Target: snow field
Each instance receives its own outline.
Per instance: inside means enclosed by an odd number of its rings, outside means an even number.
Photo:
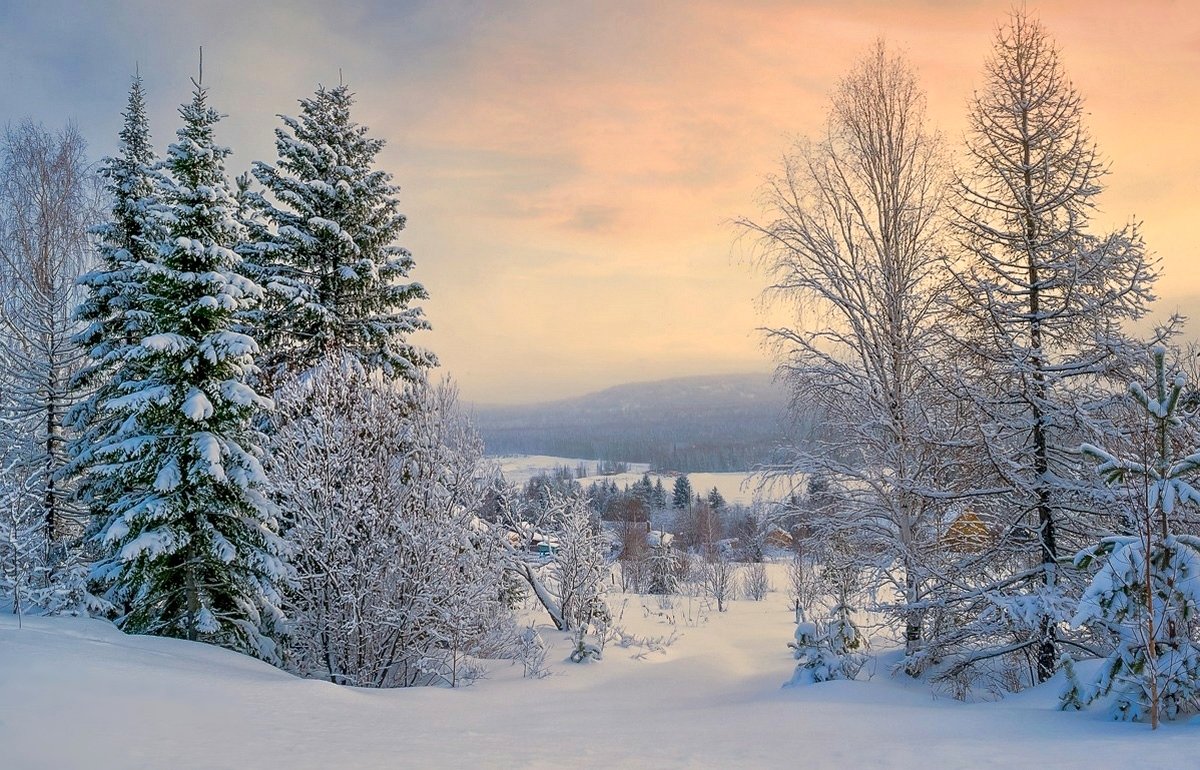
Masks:
[[[608,600],[625,631],[641,638],[678,636],[663,653],[609,643],[601,663],[566,664],[569,639],[543,624],[551,673],[543,679],[523,679],[520,666],[492,660],[486,679],[464,689],[359,690],[295,677],[233,652],[178,640],[124,635],[104,621],[66,618],[25,618],[23,629],[9,613],[0,617],[0,736],[5,768],[393,768],[397,767],[602,768],[1072,768],[1195,767],[1199,721],[1167,724],[1155,734],[1144,724],[1110,723],[1099,705],[1080,714],[1056,710],[1060,680],[997,703],[965,704],[931,695],[928,685],[889,676],[893,652],[877,649],[871,679],[783,689],[794,664],[786,644],[793,632],[782,564],[770,565],[774,589],[762,603],[738,599],[725,614],[703,609],[701,600],[678,597],[662,611],[657,598],[611,593]]]

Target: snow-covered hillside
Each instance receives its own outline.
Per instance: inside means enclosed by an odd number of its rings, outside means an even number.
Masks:
[[[785,644],[793,630],[783,594],[775,591],[762,603],[738,600],[726,614],[702,611],[697,599],[682,598],[661,617],[636,597],[609,596],[626,629],[640,636],[679,636],[663,653],[609,645],[601,662],[583,665],[564,663],[568,644],[561,634],[542,628],[551,649],[552,676],[523,680],[519,666],[493,661],[487,678],[465,689],[358,690],[297,678],[232,652],[185,641],[124,635],[102,620],[26,618],[20,630],[11,614],[0,617],[0,744],[4,768],[164,768],[628,767],[983,768],[1078,768],[1195,767],[1199,723],[1167,724],[1155,734],[1144,724],[1109,723],[1101,708],[1076,714],[1056,711],[1057,681],[1002,702],[969,705],[932,696],[925,685],[890,678],[887,654],[875,661],[873,679],[782,689],[793,664]]]
[[[646,462],[661,468],[692,471],[746,470],[767,459],[780,442],[799,427],[787,413],[788,389],[766,373],[737,375],[712,375],[625,384],[575,398],[545,403],[503,406],[476,404],[473,420],[492,454],[549,454],[601,457],[617,460]]]

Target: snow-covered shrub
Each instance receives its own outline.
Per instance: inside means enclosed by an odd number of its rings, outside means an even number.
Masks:
[[[517,658],[522,664],[524,676],[528,678],[541,678],[548,675],[545,665],[547,649],[543,638],[533,625],[529,625],[519,631],[518,635]]]
[[[482,522],[474,513],[487,490],[488,480],[481,442],[457,408],[455,394],[449,387],[405,386],[366,374],[351,361],[345,368],[330,365],[283,389],[272,441],[271,483],[285,526],[284,536],[294,550],[298,584],[286,596],[290,624],[289,666],[300,674],[358,686],[386,687],[458,683],[494,627],[513,622],[501,585],[505,549],[501,531]]]
[[[589,637],[587,626],[579,626],[573,633],[573,648],[569,656],[571,662],[579,663],[602,660],[603,650],[603,636]]]
[[[669,543],[665,544],[661,542],[655,547],[651,548],[646,560],[647,566],[647,591],[652,594],[669,597],[678,593],[680,580],[680,559],[678,554]]]
[[[608,542],[595,525],[586,498],[580,495],[562,496],[555,494],[548,501],[549,520],[554,526],[553,531],[558,542],[558,552],[550,569],[552,590],[561,611],[562,629],[573,633],[575,644],[570,659],[576,662],[601,659],[606,626],[611,622],[611,613],[604,598],[610,574],[610,566],[606,556]]]
[[[498,526],[508,530],[508,537],[503,539],[505,550],[504,568],[510,575],[523,579],[558,629],[578,636],[581,629],[584,636],[590,634],[602,642],[604,630],[611,621],[611,613],[604,599],[608,584],[613,578],[609,555],[611,547],[608,537],[601,532],[586,498],[580,490],[570,492],[549,488],[532,500],[513,494],[503,494],[497,515]],[[549,547],[549,554],[531,554],[525,544],[534,536]]]
[[[718,612],[726,611],[728,602],[735,596],[738,590],[739,582],[740,565],[732,561],[723,550],[715,549],[708,558],[699,563],[700,580],[708,597],[717,603]]]
[[[828,589],[821,577],[817,562],[808,549],[794,553],[787,563],[787,572],[789,592],[797,624],[805,619],[809,613],[814,611],[820,598],[826,594]]]
[[[762,601],[771,590],[771,585],[765,562],[758,561],[745,565],[742,586],[746,598],[755,601]]]
[[[798,662],[790,682],[790,686],[842,679],[854,679],[866,662],[866,641],[851,617],[851,608],[844,604],[838,604],[832,610],[827,620],[820,629],[816,623],[805,621],[797,622],[794,641],[788,644]]]
[[[21,485],[15,475],[0,473],[0,604],[9,603],[16,614],[31,613],[85,615],[89,613],[101,614],[110,609],[107,603],[89,593],[87,584],[90,566],[78,536],[52,541],[48,539],[44,510],[39,500],[30,500],[31,484]]]
[[[42,522],[33,517],[29,508],[23,505],[17,490],[0,486],[0,599],[11,604],[13,612],[19,616],[29,611],[32,605],[36,605],[35,593],[39,570],[43,562],[44,547]]]

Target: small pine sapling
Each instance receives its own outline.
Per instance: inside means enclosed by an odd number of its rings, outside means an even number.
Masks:
[[[1081,446],[1082,453],[1098,462],[1098,471],[1110,485],[1120,485],[1128,499],[1127,533],[1102,538],[1098,544],[1077,554],[1074,563],[1083,570],[1098,562],[1100,566],[1080,602],[1072,624],[1087,627],[1113,641],[1113,649],[1090,686],[1073,675],[1061,701],[1063,708],[1079,708],[1111,694],[1113,718],[1128,720],[1148,719],[1154,729],[1162,716],[1171,719],[1200,707],[1200,656],[1191,633],[1200,596],[1200,538],[1173,532],[1171,523],[1177,504],[1200,504],[1200,493],[1186,480],[1200,470],[1200,451],[1179,459],[1173,434],[1183,425],[1177,411],[1186,380],[1181,374],[1168,383],[1164,368],[1165,348],[1157,347],[1152,351],[1155,371],[1153,396],[1136,383],[1130,385],[1130,394],[1144,416],[1143,428],[1134,434],[1133,453],[1123,458],[1091,445]]]
[[[866,661],[866,641],[860,630],[851,617],[852,610],[845,602],[839,602],[832,609],[823,629],[819,629],[816,623],[805,621],[797,622],[794,641],[788,644],[798,662],[788,686],[808,684],[841,679],[850,680],[855,679]]]

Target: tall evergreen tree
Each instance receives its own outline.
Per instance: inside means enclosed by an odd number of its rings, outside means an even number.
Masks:
[[[667,508],[667,494],[660,478],[656,480],[653,490],[653,504],[655,509],[661,510]]]
[[[345,85],[318,89],[312,98],[302,100],[299,118],[281,116],[285,126],[276,130],[277,165],[256,161],[252,172],[269,194],[249,193],[248,202],[262,217],[247,255],[256,266],[259,281],[269,292],[258,327],[265,331],[261,364],[269,377],[283,371],[302,374],[335,352],[390,377],[414,381],[422,379],[424,370],[436,364],[436,357],[407,341],[412,332],[430,328],[421,308],[411,304],[428,296],[422,284],[405,281],[414,263],[411,253],[393,243],[405,224],[389,174],[373,167],[384,141],[367,136],[368,129],[351,121],[352,94]]]
[[[96,471],[124,479],[130,490],[112,505],[99,539],[111,550],[97,568],[129,608],[119,621],[125,629],[213,642],[269,659],[276,655],[270,636],[282,622],[277,588],[287,573],[271,505],[261,491],[264,479],[251,418],[271,404],[246,383],[254,372],[255,340],[236,330],[240,315],[257,306],[263,290],[243,274],[241,260],[234,250],[242,235],[223,161],[231,151],[214,143],[214,126],[222,116],[207,105],[207,90],[197,83],[192,100],[179,109],[183,123],[165,161],[163,201],[154,214],[164,224],[154,261],[138,263],[133,279],[143,286],[146,317],[136,328],[136,349],[130,353],[131,370],[118,395],[100,405],[121,417],[120,429],[95,450],[107,462]]]
[[[92,450],[119,429],[118,414],[100,409],[99,405],[121,393],[130,371],[124,362],[138,348],[139,332],[148,320],[143,305],[143,287],[137,278],[140,266],[155,263],[154,248],[160,230],[150,212],[157,201],[155,158],[146,113],[142,79],[138,75],[131,84],[117,155],[105,158],[99,171],[110,199],[110,219],[92,230],[98,238],[99,265],[78,279],[86,294],[74,313],[77,321],[85,325],[74,339],[89,357],[72,382],[80,400],[67,418],[77,431],[69,448],[71,456],[69,471],[81,477],[79,495],[91,514],[101,516],[126,489],[122,479],[111,475],[86,473],[89,466],[97,461]]]
[[[690,506],[692,500],[693,490],[689,479],[686,475],[682,475],[676,478],[673,489],[672,502],[672,507],[679,509],[684,509]]]

